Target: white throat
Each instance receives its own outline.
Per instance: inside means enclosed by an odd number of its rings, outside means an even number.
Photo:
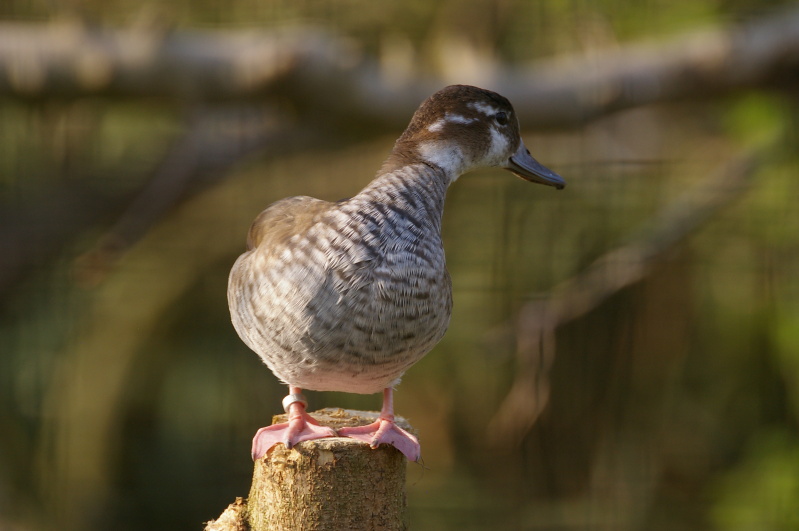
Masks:
[[[443,140],[432,140],[430,141],[422,142],[417,145],[418,152],[421,159],[430,164],[440,167],[449,178],[451,184],[461,175],[471,169],[462,150],[454,142]]]

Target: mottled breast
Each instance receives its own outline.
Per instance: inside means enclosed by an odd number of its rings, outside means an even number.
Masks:
[[[348,201],[330,203],[306,197],[295,197],[275,203],[260,215],[250,232],[250,250],[239,258],[231,273],[229,297],[234,326],[248,345],[261,356],[273,372],[286,383],[308,389],[374,393],[393,383],[440,340],[448,326],[451,310],[451,284],[446,268],[440,233],[440,212],[430,199],[404,187],[400,177],[393,187],[382,186],[376,193],[365,192]]]

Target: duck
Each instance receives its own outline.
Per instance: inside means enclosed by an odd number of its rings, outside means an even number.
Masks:
[[[375,448],[384,443],[397,448],[410,461],[419,461],[422,452],[417,438],[394,422],[393,392],[403,375],[441,340],[448,327],[452,310],[452,285],[446,265],[441,230],[447,188],[463,174],[483,168],[503,168],[527,181],[562,189],[565,185],[563,178],[534,159],[521,138],[518,118],[509,100],[493,91],[467,85],[448,85],[422,102],[375,177],[355,196],[334,202],[303,196],[288,197],[271,204],[256,217],[249,230],[244,253],[235,261],[229,276],[227,293],[232,325],[241,339],[290,390],[282,404],[289,421],[262,428],[254,435],[251,453],[255,461],[280,442],[290,448],[303,441],[335,436],[355,438]],[[364,426],[333,429],[319,424],[307,411],[308,403],[302,390],[335,391],[361,394],[382,393],[383,404],[377,421]]]

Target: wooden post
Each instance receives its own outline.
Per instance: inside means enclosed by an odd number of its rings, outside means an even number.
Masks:
[[[280,443],[255,463],[251,489],[247,501],[238,499],[216,521],[207,523],[206,531],[225,531],[249,529],[253,531],[280,530],[325,530],[332,529],[393,531],[406,529],[404,517],[406,459],[398,450],[385,444],[374,450],[364,443],[348,438],[328,438],[300,443],[289,451]],[[336,429],[346,426],[366,425],[377,418],[377,413],[328,408],[310,414],[322,424]],[[397,423],[406,430],[412,430],[404,419],[396,418]],[[273,423],[285,422],[285,414],[273,417]]]

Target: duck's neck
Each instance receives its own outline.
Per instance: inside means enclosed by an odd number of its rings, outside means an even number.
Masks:
[[[358,194],[357,200],[385,204],[396,210],[401,210],[418,217],[423,215],[440,230],[441,218],[448,186],[453,179],[442,168],[417,160],[406,160],[392,155],[386,162],[377,177]]]

